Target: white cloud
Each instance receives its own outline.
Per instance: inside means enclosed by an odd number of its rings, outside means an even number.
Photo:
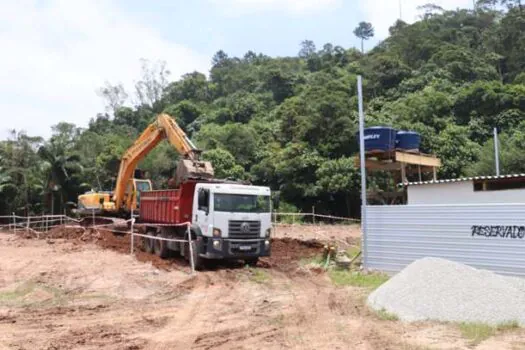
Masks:
[[[341,5],[343,0],[211,0],[215,5],[221,8],[225,12],[232,15],[237,15],[256,12],[267,11],[271,11],[284,12],[294,14],[305,14],[317,11],[336,8]]]
[[[104,111],[103,101],[94,93],[106,80],[116,83],[121,82],[131,90],[133,82],[140,74],[140,58],[165,60],[172,73],[172,78],[177,78],[182,74],[195,70],[206,72],[209,68],[209,57],[197,53],[188,48],[166,40],[155,30],[139,24],[128,18],[109,0],[89,1],[50,0],[43,6],[41,1],[20,0],[16,1],[0,1],[0,46],[2,50],[0,57],[0,108],[2,115],[0,119],[0,138],[5,138],[7,129],[24,129],[34,135],[49,135],[51,125],[64,120],[83,126],[98,112]]]
[[[361,10],[365,17],[364,20],[373,24],[376,30],[376,38],[383,39],[388,36],[388,28],[399,18],[400,12],[400,5],[401,3],[402,18],[405,22],[410,23],[416,21],[421,13],[416,7],[431,3],[438,5],[447,10],[454,10],[458,8],[472,8],[473,2],[471,0],[390,0],[359,0]]]

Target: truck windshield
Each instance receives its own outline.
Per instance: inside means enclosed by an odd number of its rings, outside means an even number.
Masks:
[[[214,193],[214,210],[221,212],[239,212],[262,213],[270,212],[270,197],[268,196],[247,195],[241,194],[228,194]]]

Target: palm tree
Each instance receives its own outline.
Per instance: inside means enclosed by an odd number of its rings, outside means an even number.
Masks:
[[[0,167],[0,192],[3,192],[7,187],[12,185],[11,181],[11,177],[7,173],[3,167]]]
[[[16,202],[17,201],[13,200],[16,196],[18,192],[18,188],[14,182],[10,174],[6,171],[5,167],[0,167],[0,213],[6,214],[10,214],[16,206]]]
[[[80,164],[80,158],[75,154],[67,154],[65,147],[61,147],[59,143],[50,142],[39,148],[38,153],[40,157],[47,165],[45,172],[47,173],[47,182],[45,191],[51,198],[52,207],[54,207],[55,194],[60,194],[60,208],[62,208],[66,199],[76,195],[79,190],[76,175],[82,172],[82,167]]]

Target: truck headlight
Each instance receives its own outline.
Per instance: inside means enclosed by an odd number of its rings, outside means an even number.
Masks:
[[[271,236],[272,230],[272,228],[268,228],[265,233],[265,237],[267,238]]]
[[[213,237],[221,237],[222,235],[222,233],[220,229],[216,228],[214,228],[213,231]]]
[[[219,240],[213,240],[213,248],[216,249],[220,249],[221,245],[221,241]]]

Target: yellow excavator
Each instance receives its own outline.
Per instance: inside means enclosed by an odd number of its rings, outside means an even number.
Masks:
[[[104,214],[112,216],[126,215],[140,206],[140,192],[153,190],[151,180],[134,177],[136,168],[139,162],[155,147],[164,139],[168,140],[173,147],[183,156],[177,165],[175,179],[177,185],[188,179],[213,179],[214,173],[211,162],[199,161],[200,152],[170,115],[164,114],[159,114],[155,122],[151,123],[134,143],[125,153],[121,160],[115,188],[113,192],[88,192],[78,197],[77,211],[80,215],[93,214]]]

